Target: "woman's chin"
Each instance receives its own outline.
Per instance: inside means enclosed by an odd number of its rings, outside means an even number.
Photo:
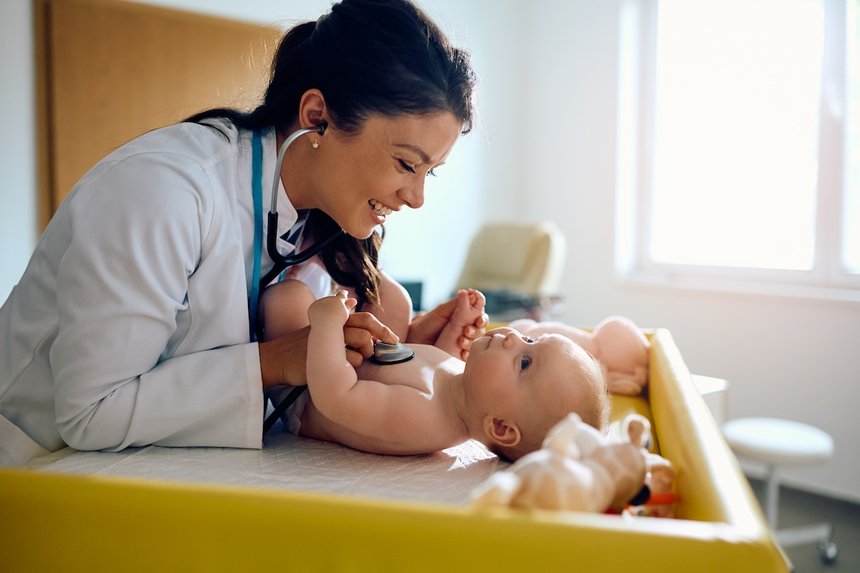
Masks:
[[[363,226],[354,228],[350,228],[344,227],[344,231],[351,237],[359,240],[363,240],[368,238],[371,236],[378,225],[369,226]]]

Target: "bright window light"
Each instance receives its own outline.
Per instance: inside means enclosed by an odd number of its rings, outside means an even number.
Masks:
[[[820,0],[661,0],[659,4],[654,136],[649,256],[654,262],[665,263],[800,270],[812,269],[815,260],[816,189],[818,173],[818,143],[824,19]],[[853,125],[854,192],[851,196],[845,233],[849,244],[846,265],[860,270],[860,194],[856,190],[860,175],[860,133],[856,120]],[[856,88],[851,116],[860,117]]]
[[[844,199],[843,224],[843,265],[848,272],[860,274],[860,61],[855,50],[860,49],[860,0],[856,0],[853,12],[853,18],[849,19],[848,41],[847,50],[849,68],[848,77],[848,97],[846,145],[847,166],[846,171],[846,191]]]

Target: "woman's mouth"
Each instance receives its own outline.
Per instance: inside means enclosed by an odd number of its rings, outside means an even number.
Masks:
[[[368,203],[372,211],[382,223],[393,210],[379,202],[374,199],[370,199]]]

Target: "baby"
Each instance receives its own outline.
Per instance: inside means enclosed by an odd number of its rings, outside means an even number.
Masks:
[[[435,452],[474,438],[495,453],[511,461],[539,448],[549,429],[570,412],[577,412],[585,422],[602,430],[608,418],[608,398],[599,365],[585,350],[562,335],[548,334],[532,339],[510,328],[497,328],[474,340],[466,362],[458,358],[460,350],[456,343],[464,328],[483,312],[483,298],[475,291],[461,292],[452,318],[434,346],[410,344],[415,353],[414,359],[399,364],[381,365],[366,361],[357,370],[345,358],[343,326],[356,302],[344,291],[315,301],[303,282],[285,281],[267,290],[262,304],[267,337],[310,324],[307,361],[308,392],[302,394],[288,417],[290,430],[302,436],[340,443],[367,452],[405,455]],[[289,312],[274,299],[282,295],[291,303]],[[295,304],[303,298],[310,303],[307,307]],[[308,309],[303,321],[298,307]]]

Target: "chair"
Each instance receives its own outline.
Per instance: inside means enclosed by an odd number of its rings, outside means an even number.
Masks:
[[[532,223],[510,222],[495,222],[485,224],[472,240],[461,274],[456,283],[456,288],[475,288],[481,290],[487,298],[487,312],[493,320],[510,320],[524,315],[539,320],[545,318],[553,305],[561,300],[560,290],[566,252],[566,243],[563,235],[556,225],[547,220]]]
[[[788,465],[824,463],[832,456],[834,449],[832,437],[819,428],[793,421],[773,418],[738,418],[723,425],[723,433],[731,449],[740,457],[765,464],[767,470],[765,484],[765,509],[767,520],[779,544],[784,547],[817,541],[822,563],[833,564],[838,556],[837,546],[831,541],[832,528],[829,522],[778,530],[779,482],[778,468]]]

